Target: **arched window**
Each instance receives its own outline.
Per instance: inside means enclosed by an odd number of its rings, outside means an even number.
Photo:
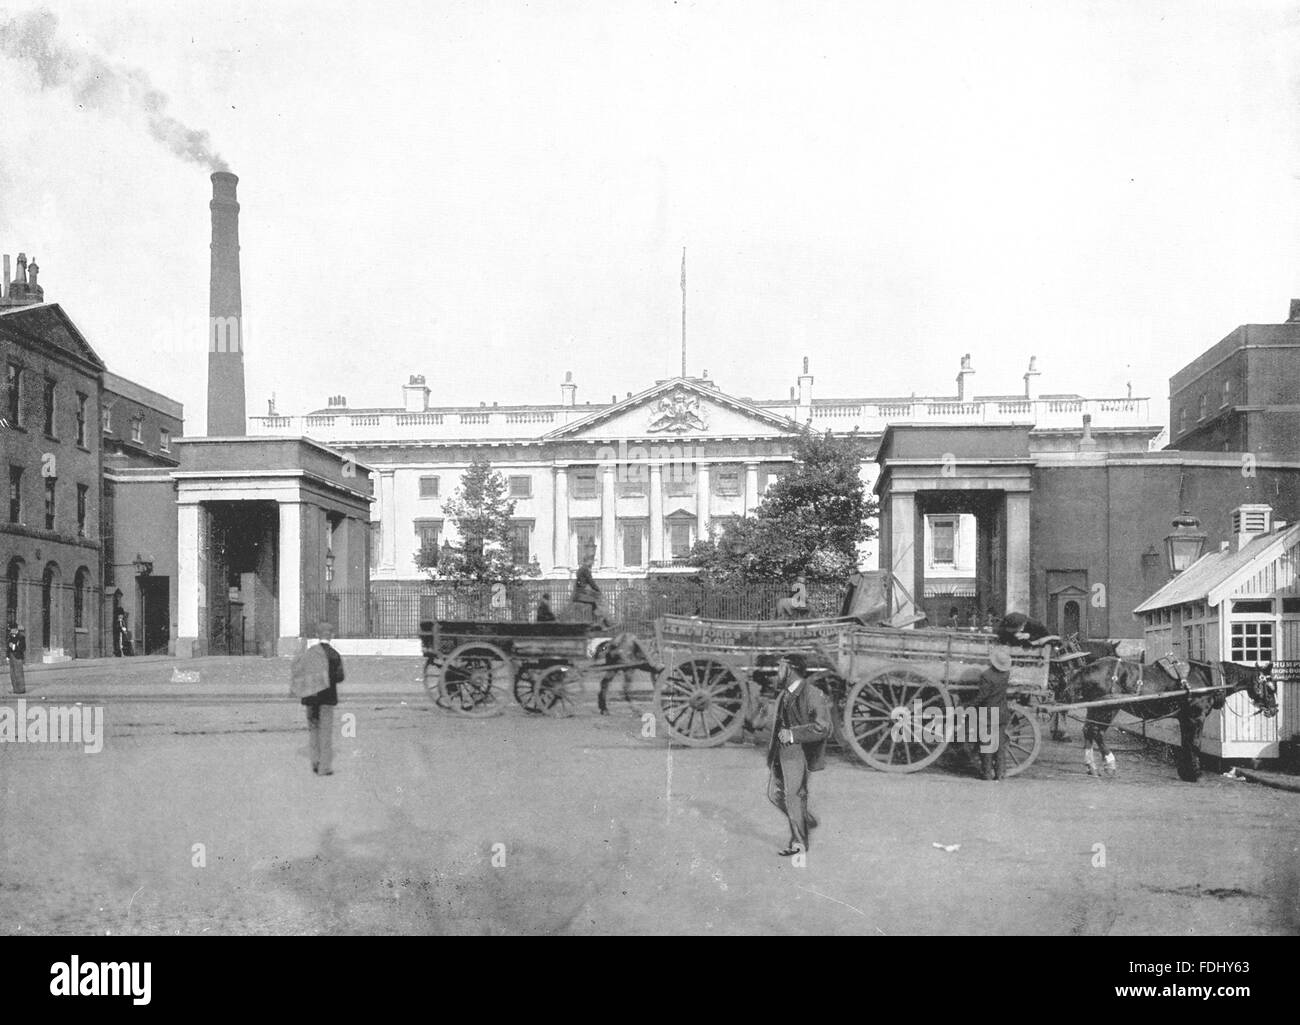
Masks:
[[[1202,393],[1199,399],[1198,410],[1198,419],[1202,421],[1205,417],[1207,412],[1207,398],[1204,392]]]
[[[22,611],[19,606],[21,581],[24,567],[23,560],[15,557],[11,559],[6,568],[5,581],[6,606],[5,611],[5,626],[12,619],[22,625]]]
[[[73,599],[74,611],[74,627],[78,629],[85,629],[85,607],[89,586],[90,577],[89,570],[85,567],[80,567],[75,574]]]

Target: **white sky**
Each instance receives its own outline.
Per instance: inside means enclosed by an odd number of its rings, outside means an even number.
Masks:
[[[281,412],[303,412],[342,392],[352,405],[397,405],[408,373],[426,373],[437,402],[557,402],[564,370],[573,369],[581,401],[640,390],[679,367],[681,246],[688,246],[688,364],[739,396],[785,396],[807,354],[820,396],[951,393],[960,354],[972,353],[977,392],[1016,392],[1030,354],[1038,355],[1043,391],[1151,394],[1163,420],[1169,375],[1241,322],[1280,322],[1300,287],[1300,16],[1291,2],[1072,2],[549,2],[51,2],[65,40],[146,72],[184,122],[204,129],[239,177],[249,410],[262,413],[273,390]],[[167,152],[133,116],[81,109],[68,90],[42,91],[30,67],[0,59],[0,251],[38,256],[48,299],[61,302],[114,371],[184,401],[190,431],[203,430],[210,187],[206,171]]]

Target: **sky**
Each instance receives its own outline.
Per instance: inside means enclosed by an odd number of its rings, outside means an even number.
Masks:
[[[818,397],[951,394],[961,354],[971,353],[976,393],[1016,393],[1033,354],[1043,392],[1152,396],[1157,422],[1165,419],[1169,376],[1239,324],[1283,321],[1300,284],[1300,7],[1270,0],[799,2],[352,2],[73,1],[0,5],[0,252],[37,256],[47,300],[60,302],[113,371],[184,402],[189,433],[203,433],[212,164],[222,159],[239,177],[248,411],[306,412],[343,393],[351,406],[397,406],[408,374],[425,374],[436,404],[558,402],[565,371],[573,370],[580,402],[640,391],[681,366],[681,249],[687,248],[687,363],[736,396],[785,397],[808,356]],[[16,30],[44,25],[54,63],[28,60]]]

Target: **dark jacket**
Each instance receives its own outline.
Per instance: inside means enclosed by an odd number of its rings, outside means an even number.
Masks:
[[[990,666],[985,669],[980,678],[980,688],[971,704],[978,707],[999,708],[1004,720],[1008,710],[1008,690],[1010,675],[1009,671],[1001,671]]]
[[[999,644],[1022,648],[1037,647],[1037,642],[1051,635],[1051,631],[1043,624],[1030,618],[1022,613],[1012,612],[1003,617],[995,630]],[[1019,638],[1015,635],[1022,632],[1027,634],[1027,640]]]
[[[536,608],[535,621],[539,623],[546,622],[556,622],[557,618],[548,600],[544,597],[538,600]]]
[[[21,661],[25,660],[26,648],[25,634],[16,630],[12,630],[7,633],[6,651],[6,657]]]
[[[337,685],[345,679],[341,656],[332,646],[324,642],[320,642],[319,646],[327,656],[330,687],[314,695],[301,699],[302,705],[327,705],[334,706],[338,704]]]
[[[576,572],[575,587],[573,599],[576,602],[583,602],[593,604],[597,603],[600,590],[594,579],[589,566],[581,565]]]
[[[777,760],[780,744],[777,736],[786,723],[791,730],[794,741],[802,745],[810,772],[824,769],[824,756],[826,744],[832,732],[829,704],[819,687],[806,679],[793,697],[783,688],[777,703],[767,757],[769,768]]]

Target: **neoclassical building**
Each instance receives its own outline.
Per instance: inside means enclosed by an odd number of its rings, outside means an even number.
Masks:
[[[753,511],[771,482],[791,469],[795,437],[805,428],[860,437],[863,480],[872,487],[879,471],[875,459],[880,440],[892,423],[1024,425],[1035,452],[1069,451],[1079,446],[1110,451],[1147,451],[1162,428],[1151,421],[1147,398],[1090,399],[1074,394],[1039,394],[1033,360],[1017,393],[986,396],[969,394],[970,356],[962,358],[955,396],[818,398],[806,360],[788,397],[764,401],[738,397],[707,377],[675,377],[611,402],[578,402],[577,385],[567,373],[556,404],[433,406],[424,377],[410,376],[398,408],[353,408],[341,394],[305,416],[250,416],[249,435],[307,435],[375,469],[375,501],[372,512],[371,577],[378,582],[422,579],[415,559],[422,548],[455,541],[454,525],[445,510],[468,463],[483,456],[506,477],[515,506],[515,559],[536,563],[544,577],[568,577],[586,553],[594,556],[597,577],[641,577],[654,572],[679,572],[694,541],[718,529],[724,519]],[[964,593],[960,582],[975,574],[974,519],[940,513],[924,527],[933,580],[951,579],[951,593]],[[864,567],[876,565],[874,542],[862,552]]]

